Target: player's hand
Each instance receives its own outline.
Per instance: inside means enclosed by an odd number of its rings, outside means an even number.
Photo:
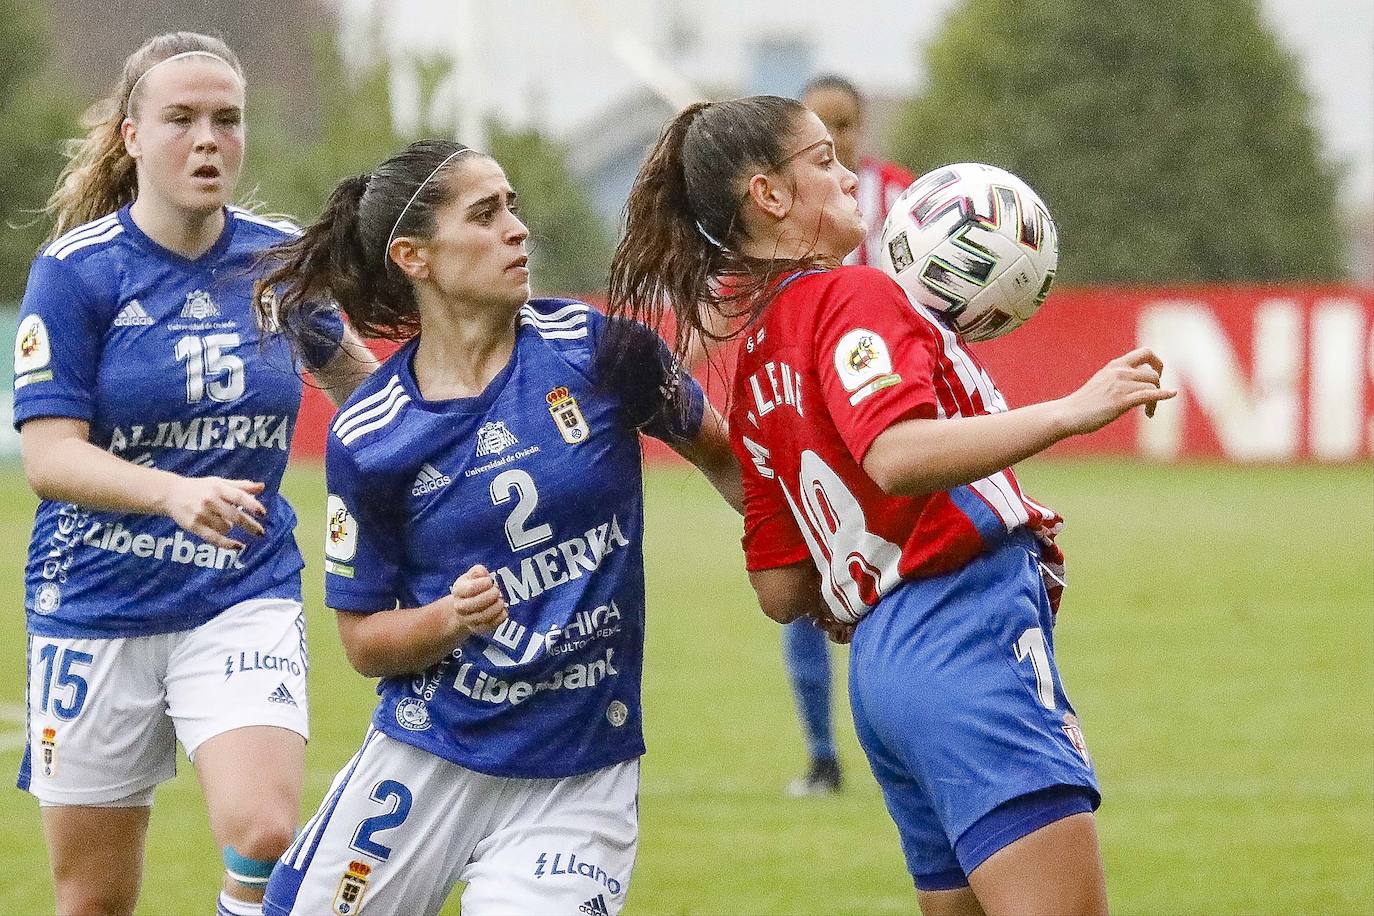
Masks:
[[[245,544],[226,535],[236,525],[256,536],[264,535],[265,529],[258,519],[266,517],[267,511],[256,497],[264,491],[265,485],[258,481],[225,479],[217,477],[186,477],[176,476],[162,500],[163,514],[173,519],[181,528],[215,546],[232,550],[242,550]]]
[[[823,610],[817,610],[813,615],[813,620],[816,626],[823,631],[832,642],[845,646],[851,642],[857,623],[844,623],[836,619],[830,614]]]
[[[492,576],[481,564],[473,566],[455,580],[451,588],[455,621],[463,638],[469,635],[493,633],[507,618],[507,606]]]
[[[1175,396],[1177,391],[1162,388],[1159,382],[1164,363],[1150,348],[1139,348],[1109,362],[1079,389],[1060,401],[1065,410],[1064,421],[1071,434],[1089,433],[1103,427],[1134,407],[1145,406],[1147,416],[1153,416],[1155,404]]]

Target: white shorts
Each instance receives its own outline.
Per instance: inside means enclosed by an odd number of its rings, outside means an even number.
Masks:
[[[572,916],[612,916],[623,908],[637,849],[639,760],[631,760],[579,776],[556,779],[514,779],[478,774],[371,729],[361,749],[336,778],[322,805],[275,868],[264,905],[266,915],[406,916],[437,913],[458,881],[466,884],[460,900],[464,916],[550,914]]]
[[[308,737],[307,670],[304,617],[300,602],[277,598],[242,601],[193,630],[142,637],[110,638],[28,637],[28,748],[18,783],[46,805],[151,806],[155,786],[175,775],[175,744],[179,739],[191,760],[204,740],[243,726],[279,726]]]

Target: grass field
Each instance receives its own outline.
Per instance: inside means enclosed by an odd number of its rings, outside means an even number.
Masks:
[[[1022,470],[1030,490],[1067,515],[1071,581],[1056,637],[1060,664],[1098,766],[1105,798],[1099,817],[1114,909],[1119,913],[1374,913],[1374,475],[1368,466],[1326,469],[1187,467],[1041,461]],[[781,670],[776,629],[755,610],[741,569],[735,520],[699,480],[675,469],[651,474],[647,549],[650,602],[645,691],[649,752],[643,768],[641,847],[627,912],[641,914],[871,914],[916,912],[892,827],[851,730],[839,687],[841,752],[851,784],[842,798],[795,802],[780,792],[805,757]],[[373,702],[372,684],[348,669],[320,597],[321,475],[307,468],[291,472],[286,488],[301,517],[311,634],[313,727],[305,805],[313,811],[333,773],[356,748]],[[183,761],[179,777],[159,790],[151,832],[141,914],[188,914],[209,912],[220,870],[193,775]],[[0,736],[0,770],[12,774],[20,757],[24,665],[21,570],[33,504],[19,473],[0,468],[0,589],[10,610],[0,625],[0,702],[8,718]],[[35,800],[14,789],[0,792],[0,913],[51,913],[52,901]]]

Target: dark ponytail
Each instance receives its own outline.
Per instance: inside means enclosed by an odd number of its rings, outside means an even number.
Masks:
[[[626,229],[613,257],[608,284],[608,314],[612,320],[598,356],[607,377],[622,377],[633,369],[624,364],[636,350],[625,341],[630,322],[641,322],[662,333],[668,312],[674,317],[673,354],[684,361],[696,340],[719,341],[734,337],[768,306],[776,278],[817,264],[814,259],[758,259],[741,254],[739,211],[748,193],[747,181],[753,174],[780,166],[806,109],[795,100],[774,96],[757,96],[688,106],[666,126],[638,174],[626,205]],[[675,386],[667,386],[655,412],[680,410]]]
[[[299,347],[306,342],[309,315],[324,301],[333,300],[361,336],[403,341],[419,332],[418,305],[409,279],[392,262],[388,252],[389,241],[398,236],[428,237],[434,230],[434,213],[452,197],[446,174],[475,151],[449,140],[420,140],[378,166],[372,173],[343,179],[332,192],[320,217],[297,237],[273,247],[263,254],[269,270],[257,286],[256,307],[261,326],[279,329]]]

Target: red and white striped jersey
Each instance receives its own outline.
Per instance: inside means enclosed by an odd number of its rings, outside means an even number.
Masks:
[[[840,621],[855,621],[903,578],[929,576],[957,569],[1019,526],[1027,526],[1050,542],[1062,519],[1024,495],[1010,468],[964,486],[919,497],[890,496],[863,471],[861,461],[879,433],[910,418],[967,417],[1006,411],[1006,403],[985,370],[957,336],[877,268],[854,266],[801,274],[787,282],[740,347],[729,417],[733,447],[744,471],[746,561],[751,571],[815,560],[830,609]]]
[[[915,177],[897,164],[871,157],[863,157],[856,175],[859,179],[858,192],[858,205],[868,229],[863,244],[845,259],[844,264],[878,265],[883,225],[891,206],[904,190],[915,181]]]

